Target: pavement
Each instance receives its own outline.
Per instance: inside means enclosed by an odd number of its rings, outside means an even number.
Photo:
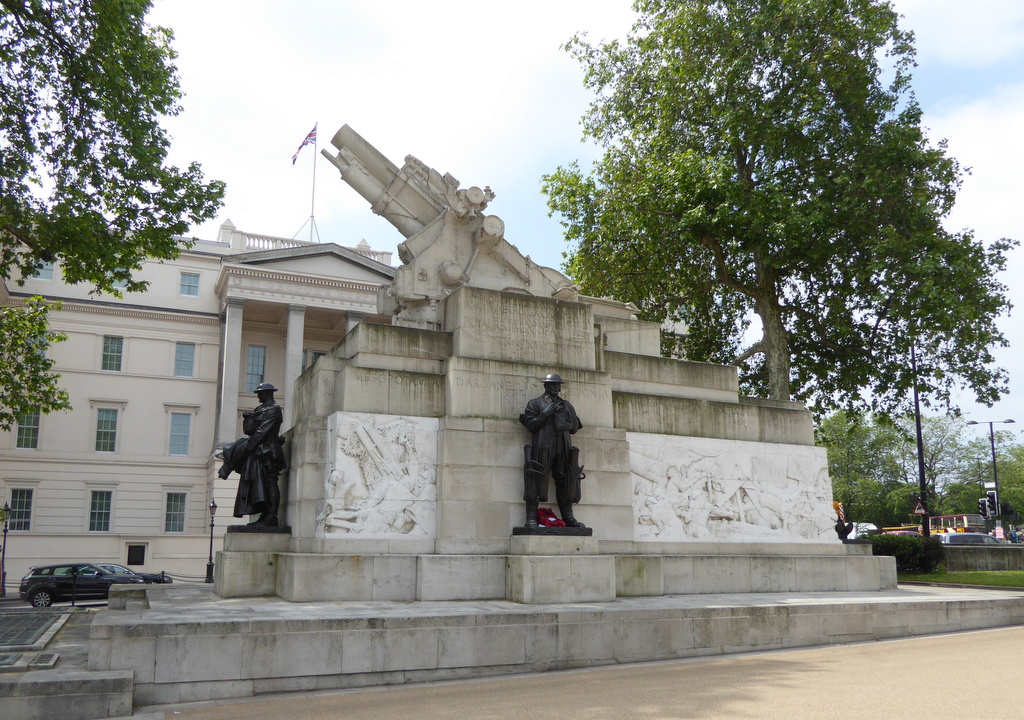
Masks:
[[[596,668],[374,689],[277,695],[270,699],[184,704],[146,708],[133,716],[133,720],[371,720],[413,719],[418,720],[502,720],[513,717],[534,720],[659,720],[678,719],[781,720],[946,719],[970,717],[1018,717],[1023,713],[1019,659],[1024,643],[1024,627],[1016,627],[847,645]]]
[[[282,693],[264,697],[147,707],[137,710],[130,720],[258,720],[287,717],[302,720],[404,718],[411,720],[494,720],[520,716],[532,720],[583,718],[590,720],[657,720],[678,718],[839,719],[952,718],[986,716],[1015,717],[1023,713],[1018,664],[1024,641],[1024,625],[1006,628],[794,650],[782,650],[688,659],[365,689]],[[241,613],[252,616],[303,617],[342,613],[351,616],[409,616],[417,611],[443,612],[447,603],[289,603],[276,598],[218,598],[209,586],[162,586],[149,613],[174,618],[198,614],[213,620]],[[903,586],[891,591],[841,594],[843,602],[945,602],[967,600],[979,603],[1024,594],[1021,590]],[[835,603],[836,593],[788,594],[631,599],[617,602],[652,608],[671,602],[698,607],[771,603]],[[95,609],[80,610],[45,649],[60,654],[58,669],[84,669],[87,632]],[[495,601],[459,604],[462,612],[489,612],[502,605],[510,612],[531,612],[537,609]],[[128,623],[134,613],[122,611]]]

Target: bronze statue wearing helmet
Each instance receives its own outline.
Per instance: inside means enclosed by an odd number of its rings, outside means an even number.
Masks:
[[[543,378],[544,395],[529,401],[519,420],[532,433],[532,443],[525,448],[526,460],[524,471],[524,499],[526,503],[526,528],[538,528],[537,512],[539,503],[547,501],[549,476],[554,479],[557,503],[563,520],[567,527],[581,528],[586,526],[574,517],[572,505],[581,499],[581,481],[584,476],[579,461],[579,449],[573,445],[571,438],[582,426],[574,407],[559,395],[564,380],[557,373],[550,373]]]

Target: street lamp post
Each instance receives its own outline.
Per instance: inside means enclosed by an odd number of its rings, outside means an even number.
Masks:
[[[1002,527],[1001,516],[1001,509],[998,480],[996,458],[996,451],[994,435],[994,424],[1015,424],[1013,418],[1001,421],[968,421],[966,424],[970,426],[977,425],[987,422],[990,429],[990,439],[993,469],[993,481],[995,497],[996,527]]]
[[[214,527],[214,519],[217,508],[216,500],[212,500],[209,506],[210,516],[210,535],[209,554],[207,566],[207,572],[205,580],[206,583],[214,583],[213,541]]]
[[[2,529],[3,537],[3,543],[0,549],[0,597],[6,597],[6,556],[7,540],[9,517],[10,509],[9,504],[5,502],[3,508],[3,525]]]

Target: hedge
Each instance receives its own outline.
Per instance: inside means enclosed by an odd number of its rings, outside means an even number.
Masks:
[[[931,573],[943,562],[943,546],[936,537],[925,538],[920,536],[904,535],[890,535],[880,534],[871,537],[873,555],[886,555],[895,557],[898,572]]]

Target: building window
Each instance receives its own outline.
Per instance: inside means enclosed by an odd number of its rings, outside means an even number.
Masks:
[[[175,348],[174,375],[177,377],[193,377],[194,373],[195,343],[177,342]]]
[[[111,408],[98,408],[97,419],[96,441],[95,448],[96,452],[115,452],[117,430],[118,410]]]
[[[40,416],[40,412],[36,410],[19,415],[17,422],[17,429],[16,448],[37,449],[38,447]]]
[[[40,261],[36,267],[36,272],[33,278],[40,280],[52,281],[54,276],[54,266],[53,262],[47,261]]]
[[[246,392],[254,392],[256,387],[264,381],[265,364],[266,348],[262,346],[249,346],[247,352],[246,375]]]
[[[327,352],[308,350],[303,350],[302,359],[302,370],[304,371],[314,364],[316,360],[325,355]]]
[[[199,297],[199,282],[200,278],[199,274],[182,272],[180,275],[180,280],[179,291],[181,296],[192,297]]]
[[[109,532],[110,526],[112,499],[112,491],[106,490],[99,491],[93,490],[91,494],[89,529],[90,532]]]
[[[166,497],[165,528],[165,532],[170,533],[183,533],[185,529],[186,492],[167,492]]]
[[[103,349],[101,363],[101,369],[105,371],[121,371],[123,350],[123,338],[114,336],[104,336],[103,343]]]
[[[173,456],[187,456],[189,452],[190,426],[192,414],[184,413],[171,413],[171,420],[169,450],[169,454]]]
[[[26,531],[30,530],[33,489],[12,488],[9,502],[10,510],[8,529],[14,531]]]

